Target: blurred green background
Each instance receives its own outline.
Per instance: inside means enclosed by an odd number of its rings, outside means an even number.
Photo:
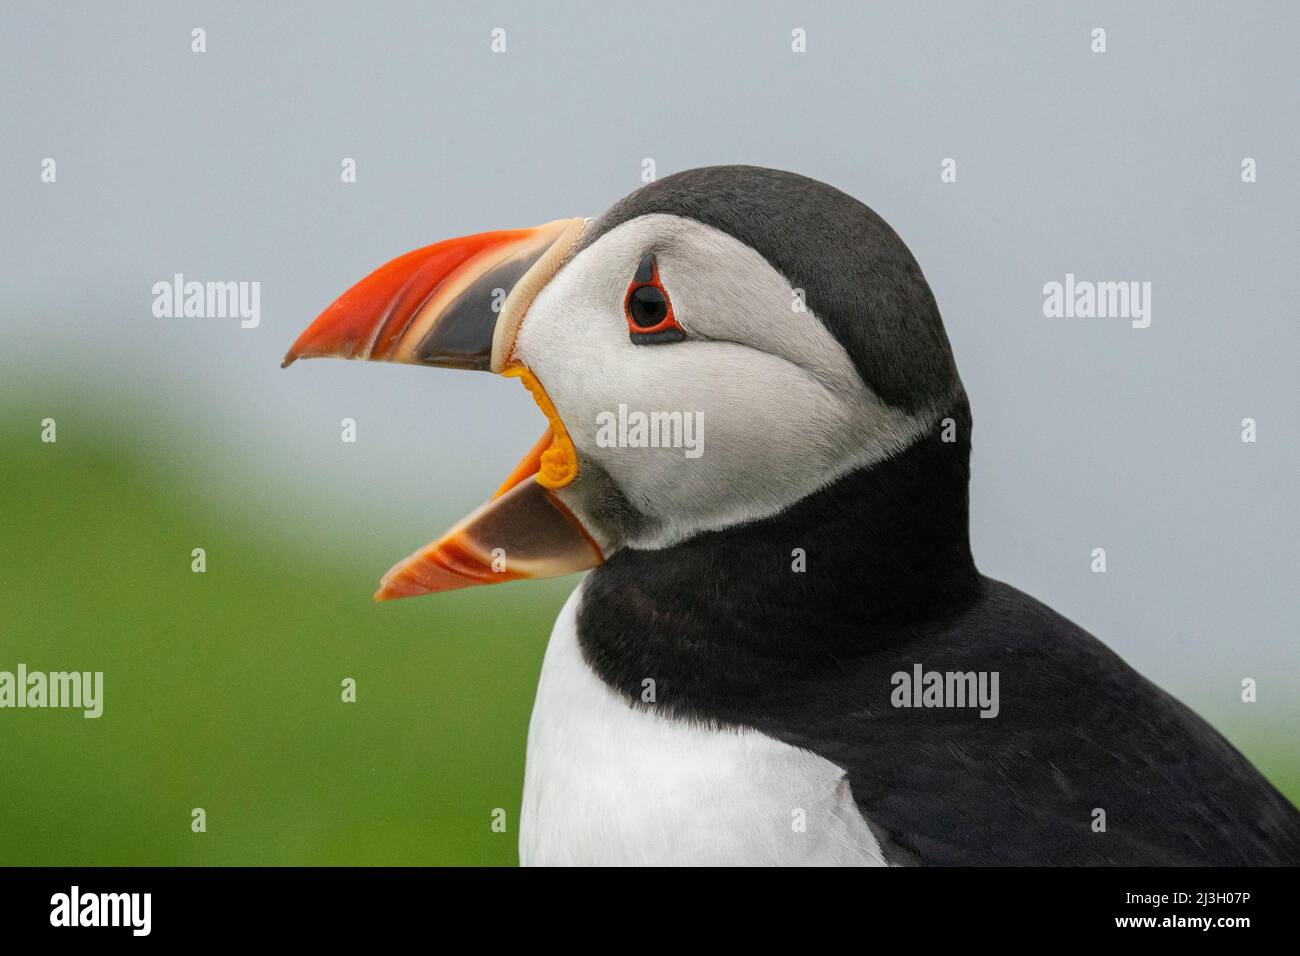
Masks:
[[[325,551],[264,503],[225,494],[192,478],[205,473],[218,485],[229,473],[165,427],[147,439],[121,423],[158,421],[143,409],[122,417],[122,404],[69,398],[53,401],[0,407],[0,482],[6,502],[0,532],[0,669],[104,671],[104,716],[88,720],[77,710],[0,711],[0,864],[68,865],[225,864],[514,864],[527,725],[539,666],[550,624],[575,580],[512,584],[376,606],[368,597],[388,563],[402,556],[402,542],[385,541],[387,558],[364,544],[364,514],[338,518],[357,527]],[[48,414],[57,419],[57,443],[41,443],[39,421]],[[207,573],[191,572],[191,548],[206,547]],[[341,702],[343,677],[358,681],[357,703]],[[191,809],[207,811],[207,833],[191,833]],[[506,809],[507,833],[490,830],[493,809]]]

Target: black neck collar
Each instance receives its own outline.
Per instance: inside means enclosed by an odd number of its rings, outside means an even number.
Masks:
[[[602,679],[632,699],[641,700],[652,679],[657,704],[724,721],[751,708],[759,697],[791,690],[793,685],[899,638],[912,625],[961,611],[977,596],[981,582],[969,549],[968,520],[970,413],[964,397],[924,437],[899,454],[869,469],[853,472],[774,517],[699,536],[664,550],[617,552],[585,582],[578,629],[584,657]],[[953,419],[951,441],[945,441],[943,419]],[[798,572],[796,548],[802,549],[807,566]]]

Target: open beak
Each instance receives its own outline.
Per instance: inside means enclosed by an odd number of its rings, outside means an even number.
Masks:
[[[562,265],[582,234],[585,220],[576,217],[528,229],[491,232],[453,239],[412,251],[380,267],[343,294],[302,333],[284,358],[284,367],[299,358],[336,357],[491,371],[522,379],[551,425],[491,499],[437,540],[397,564],[382,578],[377,601],[525,578],[553,577],[594,567],[604,559],[599,545],[555,492],[578,477],[578,458],[566,428],[533,372],[512,359],[514,339],[532,301]]]

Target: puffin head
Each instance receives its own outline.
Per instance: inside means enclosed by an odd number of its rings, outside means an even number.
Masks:
[[[548,430],[488,503],[384,575],[378,600],[529,577],[548,577],[594,567],[621,549],[661,549],[696,536],[776,515],[854,472],[873,468],[930,434],[945,411],[966,401],[933,295],[908,247],[878,215],[841,191],[799,175],[757,167],[723,166],[686,171],[646,185],[594,220],[578,218],[449,240],[408,253],[379,268],[342,295],[299,337],[284,360],[327,356],[485,370],[520,378],[549,420]]]

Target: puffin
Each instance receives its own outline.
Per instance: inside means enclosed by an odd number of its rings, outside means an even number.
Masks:
[[[528,737],[518,848],[522,865],[1252,865],[1300,863],[1300,814],[1238,750],[1190,709],[1135,671],[1103,643],[1037,600],[976,570],[968,533],[972,415],[935,298],[913,254],[881,216],[837,188],[792,172],[738,165],[690,169],[644,185],[600,215],[455,238],[405,253],[349,288],[299,336],[284,361],[323,356],[486,371],[520,379],[549,422],[544,435],[484,505],[383,575],[378,601],[586,571],[555,621],[542,666]]]

